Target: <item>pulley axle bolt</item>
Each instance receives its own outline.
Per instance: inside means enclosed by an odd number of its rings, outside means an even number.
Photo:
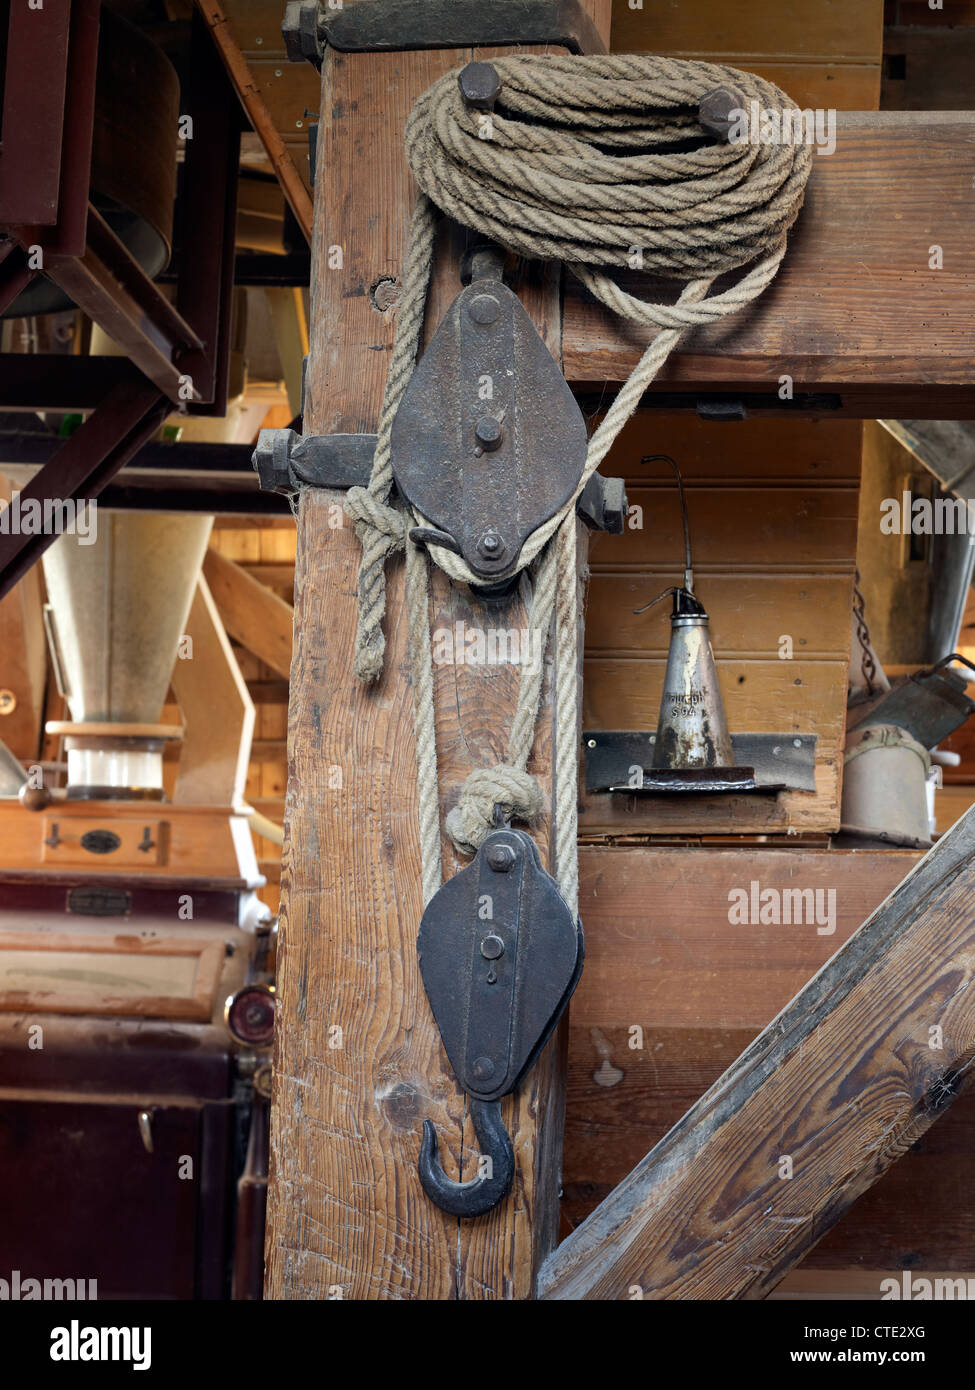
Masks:
[[[699,123],[706,132],[719,140],[728,141],[731,127],[735,120],[733,113],[743,113],[745,109],[745,99],[741,91],[730,85],[722,85],[712,90],[703,97],[699,105]]]
[[[488,112],[493,110],[501,90],[501,82],[499,74],[492,64],[483,62],[471,62],[458,74],[458,83],[463,100],[468,108]]]
[[[475,1060],[471,1068],[473,1076],[478,1080],[487,1080],[494,1074],[496,1069],[494,1063],[490,1058],[484,1057],[480,1057]]]
[[[503,955],[505,948],[503,940],[495,934],[490,934],[484,938],[480,944],[480,954],[486,959],[491,960],[495,960],[499,958]]]
[[[490,325],[496,321],[500,313],[500,303],[494,296],[486,293],[475,296],[471,301],[468,307],[468,311],[473,321],[481,325]]]
[[[491,561],[501,561],[508,550],[497,530],[487,530],[478,538],[476,548],[478,553],[483,559]]]
[[[490,846],[487,853],[487,861],[489,866],[494,872],[501,873],[509,872],[513,868],[516,861],[515,852],[511,845],[504,843],[497,843]]]
[[[486,452],[493,452],[499,448],[503,439],[503,429],[500,421],[492,416],[486,415],[481,417],[476,421],[474,429],[475,437],[481,448]]]

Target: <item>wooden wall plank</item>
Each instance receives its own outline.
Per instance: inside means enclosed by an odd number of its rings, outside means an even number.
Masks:
[[[729,5],[719,0],[697,0],[692,4],[669,4],[651,0],[613,0],[613,49],[624,52],[649,51],[673,56],[736,62],[749,55],[776,55],[792,57],[807,62],[841,61],[872,62],[878,61],[882,44],[883,0],[861,0],[854,6],[839,0],[814,0],[802,6]]]

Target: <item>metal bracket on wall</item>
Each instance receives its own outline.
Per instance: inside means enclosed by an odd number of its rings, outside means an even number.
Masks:
[[[732,780],[721,786],[684,783],[672,772],[668,781],[652,768],[655,733],[640,731],[589,731],[582,734],[585,751],[586,787],[588,792],[619,792],[638,795],[689,793],[740,792],[815,791],[815,755],[817,735],[805,733],[744,733],[731,735],[735,765],[753,770],[752,785],[744,786]]]
[[[309,487],[344,490],[354,486],[367,486],[378,436],[365,434],[302,435],[290,428],[261,430],[252,458],[262,491],[290,495]],[[623,479],[604,477],[597,473],[590,478],[577,501],[577,514],[593,529],[620,535],[624,529],[628,503]]]
[[[471,48],[481,46],[557,45],[577,54],[603,54],[607,50],[591,17],[578,0],[454,0],[349,0],[340,8],[324,10],[316,0],[289,0],[281,30],[290,62],[310,61],[320,70],[326,46],[344,52],[404,51],[445,48]]]

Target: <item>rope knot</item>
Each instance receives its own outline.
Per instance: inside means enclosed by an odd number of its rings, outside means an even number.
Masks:
[[[506,765],[498,765],[489,769],[476,769],[465,779],[457,804],[446,817],[446,829],[457,849],[465,853],[475,853],[494,826],[494,807],[501,805],[506,819],[533,820],[541,814],[544,800],[541,788],[535,777],[524,771]]]
[[[369,528],[384,538],[387,543],[384,548],[386,552],[400,547],[404,544],[407,527],[406,518],[401,510],[383,501],[366,486],[357,486],[349,489],[346,496],[345,511],[356,523]]]

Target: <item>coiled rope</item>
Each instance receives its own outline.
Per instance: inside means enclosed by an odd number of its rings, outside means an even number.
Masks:
[[[718,321],[752,302],[773,280],[786,249],[786,235],[801,207],[812,158],[808,144],[730,141],[708,135],[700,121],[701,100],[724,85],[741,96],[744,110],[779,111],[796,105],[772,83],[730,67],[637,54],[584,57],[511,56],[492,61],[502,81],[498,109],[489,114],[467,109],[454,72],[437,81],[417,102],[406,126],[406,152],[421,193],[414,212],[372,474],[368,487],[351,489],[346,502],[362,547],[355,673],[364,682],[376,679],[384,665],[385,559],[405,545],[425,902],[441,885],[440,840],[426,555],[408,540],[407,531],[425,520],[391,501],[390,429],[417,359],[432,264],[437,209],[521,257],[562,260],[596,298],[614,312],[656,333],[590,439],[585,467],[574,496],[528,538],[510,575],[537,560],[530,624],[544,646],[556,611],[555,864],[566,900],[576,910],[577,579],[575,557],[575,501],[686,330]],[[524,669],[505,764],[471,773],[446,826],[457,848],[474,851],[491,828],[496,804],[507,817],[530,819],[541,812],[542,791],[527,771],[542,686],[542,670]],[[685,284],[674,302],[644,301],[622,289],[607,270],[632,266]],[[430,556],[457,584],[477,582],[461,557],[431,545]],[[711,295],[717,276],[744,270],[740,277]]]

